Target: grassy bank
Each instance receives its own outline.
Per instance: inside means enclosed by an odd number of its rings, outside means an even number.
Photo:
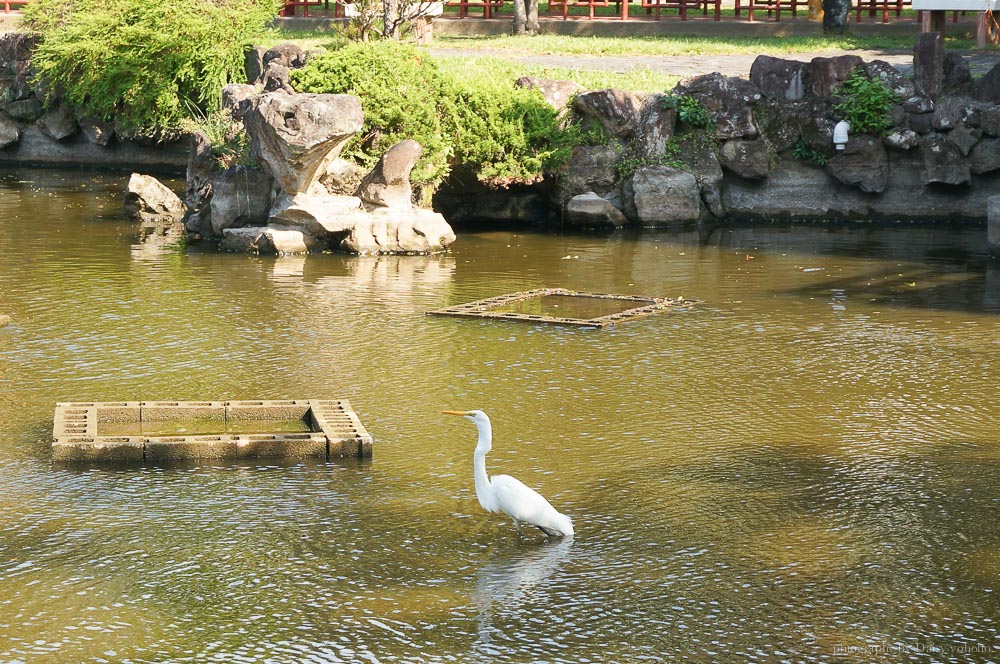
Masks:
[[[832,50],[912,50],[914,41],[912,36],[884,35],[853,35],[827,38],[821,35],[774,37],[761,38],[672,36],[638,37],[613,37],[554,35],[520,36],[481,36],[444,35],[435,38],[436,45],[471,50],[501,50],[514,54],[563,55],[650,56],[673,56],[751,54],[779,55]],[[975,41],[966,38],[946,37],[946,49],[971,49]]]
[[[681,77],[644,69],[636,69],[626,72],[548,67],[521,62],[497,56],[457,56],[435,55],[442,69],[456,76],[462,75],[489,80],[515,80],[523,76],[533,76],[543,78],[573,81],[589,91],[608,87],[639,92],[662,92],[673,88]]]

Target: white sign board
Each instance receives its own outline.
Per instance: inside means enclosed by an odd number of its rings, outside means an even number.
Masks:
[[[912,0],[912,10],[975,11],[1000,11],[1000,0]]]

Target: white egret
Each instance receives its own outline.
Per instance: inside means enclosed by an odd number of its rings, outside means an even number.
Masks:
[[[486,454],[492,449],[492,428],[490,418],[481,410],[465,411],[440,411],[444,414],[463,416],[472,421],[478,430],[478,441],[474,454],[474,474],[476,495],[482,507],[489,512],[502,511],[513,519],[519,535],[523,535],[522,524],[534,525],[549,536],[573,537],[574,531],[571,519],[554,509],[545,498],[513,477],[506,475],[497,475],[491,478],[487,474],[485,460]]]

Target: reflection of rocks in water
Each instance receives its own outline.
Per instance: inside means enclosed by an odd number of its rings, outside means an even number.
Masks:
[[[282,281],[286,280],[290,282],[302,281],[306,264],[306,257],[301,255],[294,256],[283,256],[275,258],[271,265],[271,276],[276,281]]]
[[[541,586],[549,583],[569,554],[573,539],[563,539],[555,542],[549,540],[538,546],[526,546],[519,542],[514,550],[500,553],[478,570],[476,586],[471,598],[478,614],[478,638],[473,647],[477,651],[490,649],[491,638],[498,630],[493,624],[493,617],[517,614],[523,605],[531,602]]]
[[[985,284],[985,289],[983,306],[986,311],[996,313],[1000,312],[1000,264],[994,261],[988,264],[986,269]]]
[[[143,223],[139,229],[139,243],[132,246],[131,254],[133,259],[155,258],[184,244],[185,230],[183,223],[179,221],[165,221],[161,222]]]
[[[362,256],[348,265],[348,271],[355,285],[364,288],[377,288],[381,291],[400,292],[407,292],[415,290],[422,290],[426,287],[450,282],[455,274],[455,261],[449,256],[393,256]]]
[[[12,320],[10,316],[2,314],[0,314],[0,328],[4,327],[10,324]]]

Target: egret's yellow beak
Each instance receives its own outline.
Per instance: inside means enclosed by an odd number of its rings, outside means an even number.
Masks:
[[[466,416],[470,414],[471,411],[456,411],[447,410],[443,411],[439,411],[443,414],[462,416]]]

